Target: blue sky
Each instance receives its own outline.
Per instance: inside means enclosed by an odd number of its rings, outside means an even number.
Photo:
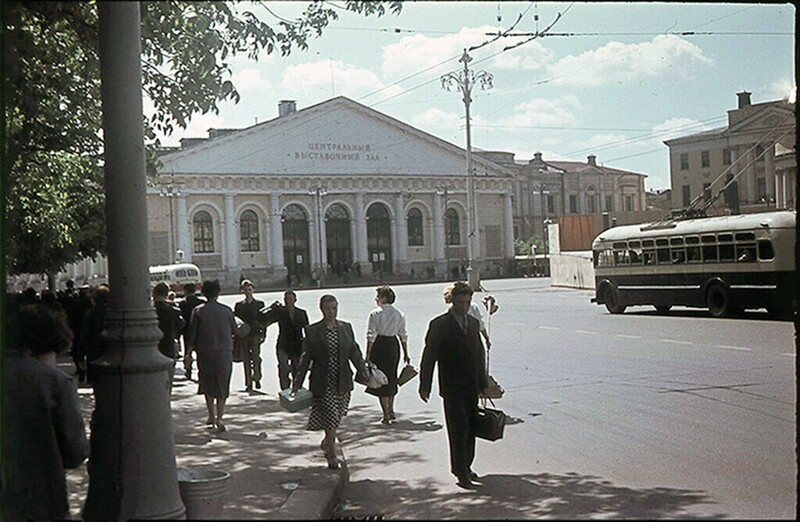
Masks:
[[[493,88],[485,91],[474,88],[471,107],[473,147],[514,152],[517,160],[527,161],[541,151],[545,160],[584,160],[592,153],[602,165],[648,174],[647,189],[669,188],[668,150],[663,140],[727,125],[727,111],[736,108],[736,92],[751,91],[753,104],[795,97],[795,10],[792,4],[487,2],[407,2],[401,14],[367,18],[338,9],[341,14],[305,52],[297,51],[285,58],[276,53],[251,62],[243,55],[232,58],[233,80],[241,95],[239,104],[222,103],[219,114],[195,115],[187,129],[162,138],[162,144],[176,145],[181,137],[205,137],[209,128],[242,128],[277,117],[279,100],[296,100],[298,110],[337,96],[345,96],[462,147],[466,146],[464,107],[460,93],[443,89],[439,77],[463,67],[458,61],[464,49],[492,40],[486,33],[503,31],[515,24],[513,33],[541,33],[558,18],[547,36],[536,38],[512,49],[503,50],[529,38],[507,36],[473,51],[470,68],[493,74]],[[305,2],[268,2],[241,6],[270,23],[298,16]]]

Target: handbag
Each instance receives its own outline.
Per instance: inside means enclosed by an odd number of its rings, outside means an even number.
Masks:
[[[246,337],[250,334],[251,330],[250,325],[238,317],[235,317],[236,327],[235,336],[241,338]]]
[[[299,388],[293,396],[291,388],[288,388],[279,392],[279,401],[282,408],[289,412],[298,412],[311,406],[313,401],[313,393],[303,388]]]
[[[474,435],[479,438],[490,441],[495,441],[503,438],[504,428],[506,424],[507,418],[506,414],[501,410],[487,407],[484,398],[483,405],[479,407],[475,418],[473,427]]]
[[[366,363],[367,373],[365,376],[359,372],[356,376],[355,381],[365,385],[369,388],[379,388],[384,385],[388,384],[388,377],[372,362]]]
[[[407,363],[401,371],[400,375],[398,377],[398,383],[397,381],[398,386],[401,386],[413,379],[419,372],[411,365]]]
[[[245,358],[246,347],[244,339],[240,337],[235,337],[233,344],[233,362],[244,362]]]

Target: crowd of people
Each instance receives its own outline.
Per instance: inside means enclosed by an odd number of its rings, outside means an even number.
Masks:
[[[327,293],[318,301],[322,319],[311,324],[306,310],[297,306],[297,296],[291,288],[283,293],[283,300],[267,305],[254,297],[255,285],[244,278],[239,286],[244,297],[232,307],[219,302],[220,284],[215,280],[204,281],[200,297],[192,283],[183,287],[183,299],[177,299],[167,283],[157,283],[152,290],[152,300],[162,337],[158,343],[158,351],[173,362],[168,378],[174,379],[176,364],[182,360],[186,379],[193,380],[196,361],[197,394],[205,396],[208,427],[225,433],[224,412],[230,389],[234,360],[243,362],[246,390],[260,389],[263,377],[261,351],[269,325],[278,324],[278,333],[275,345],[279,388],[297,393],[308,377],[308,389],[314,397],[305,429],[325,432],[320,447],[330,468],[340,467],[336,455],[336,432],[348,410],[355,382],[367,382],[373,367],[388,377],[383,385],[366,388],[366,392],[378,398],[384,424],[394,423],[400,356],[406,365],[410,364],[405,314],[395,306],[396,294],[387,284],[376,288],[375,305],[367,317],[365,355],[361,350],[351,323],[338,319],[338,299]],[[65,291],[57,293],[28,291],[6,297],[6,321],[9,345],[17,348],[5,350],[3,452],[8,468],[19,471],[21,479],[2,486],[3,513],[24,513],[23,519],[69,518],[64,469],[80,466],[88,457],[89,449],[75,381],[93,383],[92,362],[103,354],[103,327],[111,290],[104,284],[76,290],[70,280]],[[443,403],[450,450],[451,471],[461,487],[470,487],[477,476],[471,468],[475,449],[473,424],[480,392],[487,386],[484,359],[491,342],[479,307],[472,302],[473,289],[461,281],[446,288],[443,299],[450,308],[430,322],[420,363],[418,396],[427,403],[431,395],[433,368],[438,365],[438,389]],[[56,355],[70,353],[75,366],[75,380],[56,367]],[[487,308],[489,315],[497,309],[493,298]],[[42,466],[30,465],[31,460],[41,461]]]

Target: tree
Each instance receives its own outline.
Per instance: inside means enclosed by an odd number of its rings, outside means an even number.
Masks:
[[[29,2],[3,2],[4,118],[5,139],[3,165],[5,261],[7,274],[57,272],[73,261],[105,254],[105,243],[100,84],[97,11],[95,2]],[[324,1],[312,1],[298,19],[279,21],[276,28],[263,22],[250,10],[238,11],[241,2],[142,2],[142,88],[155,105],[155,114],[143,122],[148,149],[148,173],[155,173],[157,142],[155,130],[169,135],[178,127],[185,128],[193,114],[218,112],[218,104],[225,100],[239,101],[239,95],[232,81],[228,59],[242,52],[255,61],[262,52],[289,55],[294,49],[307,50],[309,38],[319,37],[330,22],[339,18],[337,12]],[[401,1],[384,2],[347,0],[343,9],[368,16],[401,13]]]

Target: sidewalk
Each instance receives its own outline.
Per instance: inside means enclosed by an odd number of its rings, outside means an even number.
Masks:
[[[227,432],[218,433],[204,425],[207,414],[203,397],[196,394],[197,383],[186,380],[180,363],[175,374],[171,403],[177,467],[227,471],[232,475],[227,483],[228,492],[223,513],[223,519],[332,519],[349,478],[346,462],[337,470],[329,470],[319,446],[323,433],[304,430],[310,410],[290,414],[281,408],[275,394],[232,389],[226,407],[225,419]],[[85,465],[67,473],[71,512],[75,518],[79,518],[87,493],[89,480]],[[80,385],[78,390],[86,424],[88,430],[94,399],[91,386]],[[59,367],[72,374],[71,363],[59,361]],[[344,463],[344,455],[339,447],[338,456]]]

